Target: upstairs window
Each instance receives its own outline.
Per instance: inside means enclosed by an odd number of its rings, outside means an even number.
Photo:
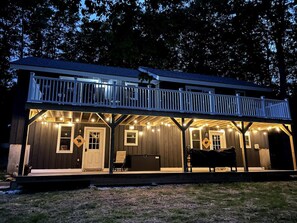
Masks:
[[[207,93],[212,92],[210,93],[215,93],[215,89],[213,88],[202,87],[196,86],[190,86],[188,85],[185,87],[186,91],[197,92]]]
[[[59,153],[73,153],[73,143],[74,129],[73,125],[61,124],[59,125],[58,134],[57,147],[56,152]]]

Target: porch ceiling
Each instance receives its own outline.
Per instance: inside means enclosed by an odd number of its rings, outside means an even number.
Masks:
[[[49,110],[44,114],[36,120],[45,123],[49,122],[60,123],[75,123],[73,122],[82,123],[90,123],[104,124],[104,123],[97,113],[87,112],[60,111],[57,110]],[[174,126],[174,124],[170,117],[159,116],[135,115],[129,115],[121,124],[121,125],[154,126],[159,126],[163,125],[168,126]],[[195,128],[202,128],[207,127],[215,129],[236,129],[232,121],[228,120],[202,119],[194,119],[194,120],[190,127]],[[273,130],[280,131],[281,124],[276,123],[258,122],[253,122],[252,127],[251,125],[250,130],[256,131],[260,131]],[[34,109],[30,109],[30,118],[32,118],[42,110]],[[107,122],[111,119],[111,113],[105,113],[104,115]],[[241,127],[241,121],[235,121],[234,123],[239,127]],[[192,119],[186,118],[184,120],[186,124]],[[181,118],[176,118],[176,119],[181,125]],[[118,114],[114,117],[117,119],[122,115]],[[244,122],[246,127],[248,122]]]

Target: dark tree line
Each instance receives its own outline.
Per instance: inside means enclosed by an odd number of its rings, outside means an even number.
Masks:
[[[9,68],[9,61],[23,57],[30,56],[69,60],[89,63],[136,68],[140,66],[146,66],[164,69],[171,69],[237,78],[273,87],[281,97],[296,95],[297,71],[297,4],[292,0],[179,0],[83,0],[0,0],[0,74],[1,108],[5,105],[11,94],[13,83],[14,74]]]

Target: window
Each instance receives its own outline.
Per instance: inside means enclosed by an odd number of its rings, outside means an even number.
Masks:
[[[138,146],[138,130],[125,130],[124,145],[127,146]]]
[[[56,152],[59,153],[72,153],[73,151],[73,142],[74,130],[73,125],[61,124],[60,126],[59,124],[58,134],[57,147]]]
[[[251,145],[251,141],[250,132],[246,132],[245,134],[245,138],[246,148],[251,148],[252,146]],[[243,147],[243,143],[242,136],[240,133],[240,145],[242,149]]]
[[[195,86],[191,86],[187,85],[185,89],[187,90],[185,91],[197,92],[210,93],[208,92],[215,93],[215,90],[212,88],[203,87]]]
[[[226,148],[226,145],[225,132],[224,130],[214,131],[215,130],[210,130],[209,132],[209,136],[211,143],[211,150],[219,150],[223,148]]]
[[[127,98],[134,100],[137,100],[138,98],[138,88],[137,90],[138,85],[137,83],[127,82],[125,82],[125,86],[127,87],[126,90],[126,94]]]
[[[193,128],[191,128],[190,131],[190,138],[191,148],[202,149],[201,134],[201,130]]]

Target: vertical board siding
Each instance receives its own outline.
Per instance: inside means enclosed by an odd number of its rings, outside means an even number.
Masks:
[[[173,126],[169,127],[163,126],[157,127],[152,127],[149,129],[146,127],[140,126],[136,126],[134,130],[142,131],[144,135],[138,137],[138,146],[124,146],[124,132],[129,129],[129,126],[119,125],[121,126],[116,127],[115,134],[115,153],[119,150],[126,150],[128,155],[160,155],[161,159],[161,167],[181,167],[181,139],[180,132],[178,128]],[[155,132],[152,131],[152,128],[154,128]],[[160,131],[157,130],[159,127]]]
[[[56,149],[58,136],[58,128],[56,128],[54,123],[48,123],[47,125],[43,125],[39,122],[34,122],[30,127],[29,132],[28,143],[30,146],[30,157],[29,162],[33,169],[54,169],[77,168],[81,168],[83,150],[83,146],[78,148],[74,143],[73,148],[73,153],[56,153]],[[109,139],[109,130],[106,126],[93,124],[94,125],[76,124],[74,126],[74,138],[81,134],[84,138],[84,126],[93,127],[106,127],[106,139]],[[109,140],[104,140],[106,141],[105,150],[105,167],[108,167]]]
[[[129,126],[120,125],[115,128],[115,154],[113,154],[114,158],[117,150],[126,150],[128,155],[160,155],[161,159],[161,167],[182,167],[182,152],[181,131],[175,126],[164,126],[152,127],[149,129],[143,126],[135,126],[135,129],[143,132],[142,136],[138,135],[138,146],[124,146],[124,140],[125,130],[129,130]],[[39,122],[35,122],[30,127],[29,132],[28,143],[31,147],[30,154],[30,164],[35,169],[52,169],[75,168],[81,168],[82,161],[83,147],[78,148],[73,144],[73,153],[70,154],[56,153],[56,149],[58,133],[58,128],[56,128],[54,123],[48,123],[47,125],[43,125]],[[268,148],[268,136],[260,132],[256,133],[250,132],[252,148],[247,148],[248,164],[251,167],[260,165],[259,151],[254,149],[254,144],[259,144],[260,148]],[[104,167],[108,169],[109,163],[110,129],[104,125],[76,123],[74,127],[74,138],[81,134],[84,138],[84,127],[104,127],[106,130]],[[242,151],[240,147],[240,135],[235,131],[230,132],[225,128],[226,142],[226,146],[229,147],[233,146],[236,148],[237,160],[238,166],[243,166],[242,155]],[[186,145],[190,145],[190,132],[188,128],[186,132]],[[209,132],[210,128],[204,128],[201,133],[202,137],[201,140],[205,139],[205,133]],[[155,132],[151,131],[154,128]]]

